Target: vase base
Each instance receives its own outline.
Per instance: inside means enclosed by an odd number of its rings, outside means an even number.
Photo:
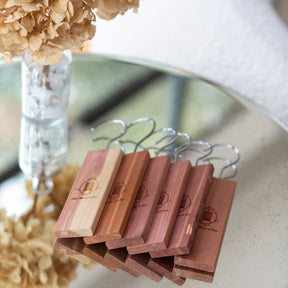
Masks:
[[[37,194],[42,194],[40,195],[47,194],[48,194],[52,192],[53,186],[53,181],[50,179],[36,178],[36,177],[32,179],[32,190]]]

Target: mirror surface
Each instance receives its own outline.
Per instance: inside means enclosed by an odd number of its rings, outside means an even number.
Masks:
[[[287,264],[288,260],[288,176],[288,135],[286,130],[258,107],[235,93],[227,90],[194,75],[161,66],[156,63],[138,63],[133,59],[118,59],[106,56],[77,54],[73,56],[69,121],[70,125],[69,150],[67,162],[73,164],[81,164],[87,151],[106,147],[104,142],[91,143],[90,139],[96,136],[89,131],[97,122],[107,119],[120,119],[129,124],[137,118],[148,117],[155,119],[158,128],[171,127],[179,131],[188,133],[195,140],[209,141],[211,143],[227,143],[235,146],[240,150],[241,158],[238,164],[238,174],[233,178],[237,183],[233,204],[213,283],[209,284],[187,279],[183,287],[194,285],[198,287],[273,287],[288,288]],[[17,166],[20,119],[21,115],[21,80],[20,63],[9,65],[0,65],[0,206],[4,208],[11,214],[15,213],[20,214],[32,205],[32,200],[26,195],[24,179]],[[96,264],[91,270],[79,267],[77,279],[71,283],[71,287],[147,287],[175,287],[173,283],[166,280],[156,283],[143,277],[134,278],[120,271],[111,272]],[[125,137],[130,140],[139,141],[147,126],[143,125],[140,129],[135,128]],[[108,129],[104,127],[97,129],[97,135],[106,135]]]

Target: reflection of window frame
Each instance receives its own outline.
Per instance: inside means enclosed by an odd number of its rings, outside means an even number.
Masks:
[[[123,102],[136,95],[138,95],[137,92],[145,88],[152,83],[165,75],[166,74],[161,72],[155,71],[150,72],[145,77],[141,76],[139,79],[135,79],[129,83],[121,89],[110,95],[102,102],[92,107],[88,111],[84,111],[77,120],[73,122],[74,125],[81,124],[88,125],[96,121],[102,117],[106,113],[113,109],[118,105],[123,103]],[[21,171],[16,161],[15,161],[11,166],[4,170],[4,172],[0,174],[0,184],[6,180],[14,176]],[[69,128],[73,130],[73,126]]]

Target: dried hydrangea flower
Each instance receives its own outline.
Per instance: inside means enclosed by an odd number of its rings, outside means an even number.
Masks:
[[[0,266],[0,287],[21,287],[25,288],[38,287],[68,287],[68,285],[76,276],[75,270],[78,263],[71,259],[69,257],[54,250],[52,246],[54,241],[51,235],[53,235],[53,230],[56,220],[52,219],[46,219],[32,218],[25,222],[21,219],[17,220],[7,217],[3,208],[0,212],[0,247],[1,251]]]
[[[70,283],[76,276],[76,270],[78,262],[63,254],[53,249],[53,244],[55,240],[53,230],[57,219],[61,211],[49,212],[45,212],[45,207],[55,204],[61,208],[64,204],[77,173],[80,167],[67,165],[63,171],[52,180],[54,181],[53,198],[48,195],[39,196],[34,213],[26,215],[17,220],[11,217],[7,217],[6,213],[4,209],[0,209],[0,249],[1,253],[0,262],[0,287],[45,288],[52,287],[68,287]],[[29,195],[33,191],[28,191]]]
[[[24,52],[29,54],[33,57],[37,64],[44,65],[54,64],[58,62],[62,59],[62,51],[69,49],[81,50],[85,41],[92,39],[95,33],[95,16],[96,0],[0,0],[0,57],[7,62],[11,62],[13,57],[18,56],[22,56]]]
[[[98,1],[97,10],[97,15],[98,17],[106,20],[110,20],[114,18],[119,14],[123,15],[127,10],[132,9],[136,12],[139,6],[139,0],[117,0],[119,1],[111,0],[100,0]]]
[[[136,11],[139,5],[139,0],[0,0],[0,59],[11,63],[13,57],[22,56],[24,52],[30,54],[38,65],[50,65],[59,62],[62,58],[62,51],[67,49],[76,50],[81,50],[85,41],[92,39],[95,34],[95,9],[97,6],[97,16],[104,19],[109,20],[114,18],[119,14],[123,14],[129,9]]]

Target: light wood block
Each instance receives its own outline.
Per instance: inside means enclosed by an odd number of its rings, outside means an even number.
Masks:
[[[151,252],[150,256],[154,258],[171,256],[178,255],[188,254],[190,252],[192,243],[198,224],[199,216],[202,210],[202,207],[207,194],[208,189],[211,181],[214,170],[213,164],[207,164],[193,167],[190,176],[177,216],[175,224],[173,230],[172,235],[170,239],[168,248],[164,250]]]
[[[98,243],[100,244],[89,245],[85,245],[83,249],[83,254],[88,257],[102,265],[112,271],[114,272],[119,268],[115,264],[109,261],[105,258],[105,256],[107,252],[107,248],[104,243]]]
[[[152,269],[148,267],[148,262],[150,258],[149,254],[140,254],[136,255],[128,255],[126,261],[126,263],[130,268],[133,267],[136,269],[142,274],[148,278],[156,282],[160,282],[161,281],[163,277]]]
[[[57,239],[57,237],[53,245],[55,250],[59,251],[64,254],[65,254],[78,261],[84,264],[88,264],[92,261],[91,260],[90,258],[84,255],[83,250],[85,244],[82,238],[71,238],[63,239],[65,238],[59,239],[61,238]]]
[[[151,226],[147,239],[147,241],[143,244],[132,246],[128,246],[127,249],[130,255],[166,249],[170,239],[171,234],[176,218],[177,214],[188,180],[191,170],[191,165],[189,161],[180,161],[171,164],[169,169],[168,176],[163,188],[153,220]]]
[[[182,277],[184,278],[202,281],[211,283],[212,281],[213,283],[214,273],[210,272],[203,271],[186,267],[175,265],[174,264],[173,273],[176,275],[178,275],[178,277]]]
[[[101,216],[93,236],[85,237],[83,241],[87,244],[93,244],[121,238],[123,234],[128,220],[137,194],[149,161],[149,151],[142,151],[124,155],[122,161],[107,200]]]
[[[124,233],[121,239],[114,240],[106,242],[106,246],[110,249],[115,249],[123,247],[141,244],[145,243],[155,212],[165,180],[166,180],[171,161],[169,156],[166,155],[161,157],[151,158],[148,165],[141,185],[139,190],[131,213]]]
[[[122,270],[126,272],[134,277],[138,277],[142,274],[134,267],[130,267],[130,266],[126,264],[126,260],[128,256],[127,250],[124,248],[119,248],[121,249],[107,250],[107,252],[105,255],[105,259],[113,263]]]
[[[56,225],[54,231],[56,238],[66,238],[88,236],[92,236],[100,217],[104,206],[120,164],[123,154],[122,150],[118,148],[113,149],[109,149],[93,151],[89,151],[78,173],[76,178]]]
[[[172,257],[164,257],[162,258],[156,258],[154,259],[150,258],[147,266],[159,274],[162,275],[171,281],[180,286],[184,284],[185,282],[185,278],[177,276],[174,272],[173,274],[174,258]]]
[[[236,184],[234,181],[217,178],[213,178],[211,183],[202,213],[190,253],[186,255],[178,256],[174,257],[174,264],[213,273],[215,270],[228,218],[232,202]]]

